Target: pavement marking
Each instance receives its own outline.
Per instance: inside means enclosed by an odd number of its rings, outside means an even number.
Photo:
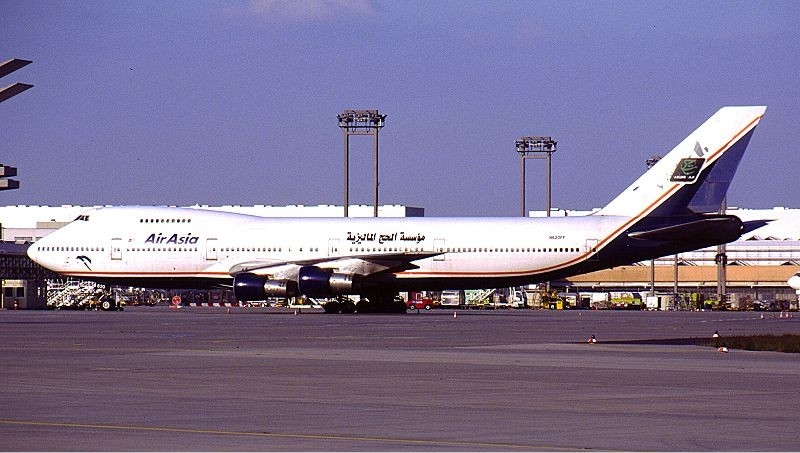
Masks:
[[[106,430],[122,430],[156,432],[194,434],[206,434],[232,436],[278,438],[288,438],[322,440],[354,441],[437,446],[472,447],[491,449],[503,448],[508,449],[558,451],[566,451],[587,450],[583,448],[568,448],[549,445],[528,445],[503,443],[457,441],[412,439],[360,436],[314,434],[235,431],[170,427],[155,427],[128,425],[94,424],[70,422],[54,422],[23,420],[0,419],[0,425],[13,425],[67,428],[76,428]]]

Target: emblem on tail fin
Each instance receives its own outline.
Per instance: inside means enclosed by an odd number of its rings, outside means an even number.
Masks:
[[[703,157],[703,156],[707,151],[708,153],[708,148],[703,148],[698,141],[697,143],[696,141],[694,151],[698,156],[699,157]]]
[[[705,159],[703,158],[683,158],[678,163],[669,181],[675,182],[692,183],[697,179]]]

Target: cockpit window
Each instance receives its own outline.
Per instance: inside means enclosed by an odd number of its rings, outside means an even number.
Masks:
[[[77,221],[89,221],[89,215],[80,215],[73,220]]]

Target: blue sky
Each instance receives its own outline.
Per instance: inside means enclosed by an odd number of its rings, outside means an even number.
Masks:
[[[549,135],[559,142],[553,158],[553,207],[585,209],[602,206],[644,172],[646,158],[666,152],[723,105],[768,105],[729,193],[728,205],[753,208],[800,207],[797,192],[800,91],[797,78],[800,73],[800,3],[791,1],[750,2],[640,1],[241,1],[4,1],[0,19],[0,60],[24,58],[34,63],[0,80],[1,87],[21,80],[35,87],[0,105],[4,136],[0,162],[18,167],[21,189],[0,193],[2,205],[189,204],[341,204],[343,199],[343,139],[335,116],[347,109],[377,109],[388,117],[380,135],[380,203],[425,207],[427,216],[516,216],[519,212],[519,160],[513,142],[523,135]],[[352,137],[350,204],[372,204],[372,139]],[[527,208],[545,207],[544,160],[528,161]]]

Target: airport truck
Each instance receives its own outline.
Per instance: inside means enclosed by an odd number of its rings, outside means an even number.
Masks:
[[[639,310],[643,307],[641,294],[637,292],[631,292],[624,291],[620,292],[609,292],[609,301],[612,309],[630,309]]]
[[[459,308],[464,306],[466,298],[464,290],[446,290],[442,292],[440,298],[440,304],[442,308]]]

